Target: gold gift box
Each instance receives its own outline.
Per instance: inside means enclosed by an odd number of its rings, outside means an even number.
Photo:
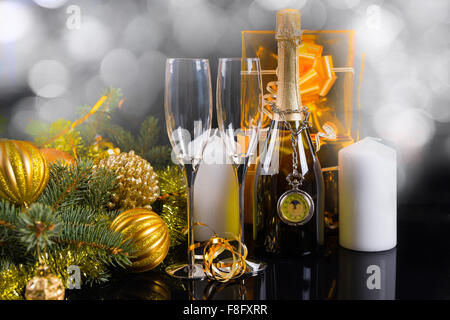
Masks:
[[[355,73],[354,43],[355,34],[353,30],[323,30],[317,31],[303,30],[301,42],[299,46],[299,80],[302,103],[311,111],[310,120],[313,126],[311,132],[312,137],[316,144],[317,153],[323,170],[326,188],[326,213],[330,220],[337,215],[337,157],[339,149],[351,144],[359,139],[360,112],[358,105],[354,103],[355,99],[354,81]],[[271,94],[276,93],[276,70],[278,62],[277,51],[277,43],[275,39],[275,31],[242,31],[242,57],[260,57],[265,100],[270,100]],[[247,178],[246,187],[246,199],[251,200],[246,202],[246,222],[251,223],[252,219],[253,188],[255,169],[255,163],[250,168]],[[269,105],[264,105],[264,113],[263,128],[267,128],[270,123],[271,112]]]

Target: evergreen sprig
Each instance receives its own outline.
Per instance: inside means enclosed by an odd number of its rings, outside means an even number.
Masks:
[[[130,257],[130,253],[133,249],[130,241],[124,241],[122,234],[118,232],[115,232],[107,228],[95,225],[87,225],[79,224],[73,225],[65,224],[62,236],[56,240],[61,244],[65,244],[74,249],[79,248],[88,249],[94,257],[106,265],[115,265],[125,267],[131,264]]]
[[[87,159],[78,159],[76,162],[68,166],[60,162],[51,165],[50,170],[50,179],[48,185],[39,199],[38,202],[51,206],[54,211],[63,210],[70,207],[77,206],[89,207],[97,213],[107,211],[107,206],[110,199],[110,194],[117,186],[114,174],[106,169],[100,168],[96,168],[93,160]]]
[[[53,243],[53,239],[59,236],[61,231],[61,222],[55,214],[53,213],[51,208],[41,203],[33,203],[28,210],[20,212],[18,216],[17,231],[19,235],[19,240],[26,245],[27,251],[36,250],[37,247],[42,249],[51,247]]]
[[[18,238],[17,229],[19,218],[20,208],[4,200],[0,200],[0,256],[4,257],[8,257],[12,260],[22,257],[26,251],[25,247]]]
[[[117,186],[114,174],[106,169],[96,167],[93,161],[89,159],[80,159],[68,166],[62,163],[58,163],[50,165],[50,178],[49,183],[39,201],[52,207],[55,215],[62,221],[62,234],[55,240],[58,244],[70,246],[75,251],[79,248],[88,249],[93,258],[105,264],[119,265],[123,267],[130,264],[129,256],[132,248],[129,242],[125,242],[121,233],[110,230],[111,216],[117,214],[116,212],[110,213],[107,206],[111,197],[111,193]]]
[[[15,225],[17,224],[18,216],[18,215],[20,211],[20,207],[18,207],[4,200],[0,200],[0,241],[2,241],[5,236],[10,230],[14,229]]]
[[[36,257],[31,252],[38,244],[41,249],[45,249],[41,256],[53,272],[64,280],[68,277],[67,268],[71,265],[77,265],[81,269],[84,283],[96,283],[108,280],[111,274],[111,266],[125,267],[131,264],[130,258],[133,250],[132,244],[124,239],[121,233],[113,231],[109,228],[112,220],[119,212],[109,210],[107,205],[116,186],[116,180],[114,174],[102,168],[97,168],[92,160],[80,159],[70,165],[59,163],[50,165],[50,177],[48,185],[39,199],[25,211],[5,201],[0,201],[0,249],[4,258],[0,262],[0,276],[21,283],[31,276],[36,265]],[[0,292],[0,297],[16,298],[24,292],[15,290],[21,286],[9,284],[0,280],[0,291],[5,290],[5,296]]]
[[[122,152],[128,152],[132,150],[137,154],[150,162],[155,169],[161,169],[170,164],[171,156],[171,148],[166,145],[158,145],[162,139],[162,129],[157,118],[148,115],[143,121],[137,134],[135,135],[119,125],[113,124],[107,127],[103,126],[99,131],[101,135],[118,147],[119,147]]]

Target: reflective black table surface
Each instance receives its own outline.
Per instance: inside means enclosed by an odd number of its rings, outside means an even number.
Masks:
[[[350,300],[439,299],[450,299],[450,220],[447,214],[428,214],[436,208],[403,206],[399,208],[398,231],[398,246],[392,250],[374,253],[364,253],[347,250],[338,246],[336,237],[330,236],[327,240],[327,250],[323,255],[298,259],[266,259],[268,266],[265,272],[259,275],[229,282],[224,284],[212,281],[182,281],[173,279],[162,272],[150,272],[139,274],[129,274],[114,280],[102,286],[83,288],[79,290],[67,290],[67,297],[71,300],[123,299],[142,300],[311,300]]]

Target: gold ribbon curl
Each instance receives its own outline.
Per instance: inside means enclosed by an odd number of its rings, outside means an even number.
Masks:
[[[199,226],[206,227],[212,231],[213,235],[209,240],[192,244],[188,249],[188,251],[194,251],[196,248],[203,247],[203,253],[201,257],[203,261],[202,266],[203,270],[208,278],[214,280],[224,283],[237,278],[243,275],[247,269],[246,259],[248,254],[248,250],[245,244],[234,235],[230,233],[224,233],[230,236],[228,239],[220,236],[207,225],[197,221],[192,227]],[[182,230],[185,234],[187,231],[187,227]],[[226,256],[228,252],[228,258]]]

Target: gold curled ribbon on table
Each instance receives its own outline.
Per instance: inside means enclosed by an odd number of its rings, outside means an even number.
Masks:
[[[195,255],[195,259],[202,259],[202,266],[203,270],[209,279],[215,280],[223,283],[238,278],[244,274],[247,268],[246,259],[248,254],[248,250],[244,243],[241,242],[238,237],[230,233],[225,233],[231,237],[229,239],[221,237],[207,225],[200,222],[196,222],[193,227],[198,226],[206,227],[212,231],[213,235],[209,240],[195,243],[187,249],[194,252],[198,248],[203,247],[203,255]],[[187,233],[187,227],[182,232]],[[228,253],[229,257],[222,257]]]
[[[323,50],[323,46],[315,43],[316,35],[303,35],[301,44],[298,47],[298,53],[299,75],[298,81],[302,104],[311,111],[311,121],[318,134],[313,134],[316,144],[316,151],[319,151],[321,139],[328,140],[337,140],[338,125],[330,121],[319,121],[320,113],[318,110],[318,104],[326,101],[326,97],[336,81],[337,77],[335,72],[354,72],[353,68],[335,68],[333,64],[333,59],[331,55],[322,56]],[[277,81],[272,81],[267,84],[266,88],[269,93],[263,96],[263,106],[264,114],[270,119],[272,119],[271,105],[275,103],[277,91]],[[276,74],[276,70],[266,70],[262,72],[266,74]]]

